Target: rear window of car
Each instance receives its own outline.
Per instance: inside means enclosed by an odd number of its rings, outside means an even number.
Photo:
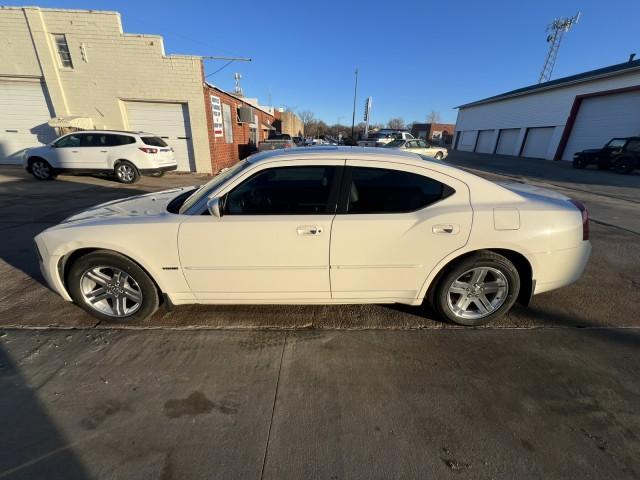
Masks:
[[[450,196],[455,192],[452,188],[433,179],[413,173],[387,169],[356,167],[351,169],[352,181],[347,208],[348,214],[399,213],[416,211]]]
[[[141,140],[147,145],[158,147],[165,147],[169,146],[167,144],[162,138],[158,137],[141,137]]]

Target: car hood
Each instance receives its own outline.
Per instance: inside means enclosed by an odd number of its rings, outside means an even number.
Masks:
[[[74,222],[79,222],[93,220],[101,218],[125,218],[147,216],[153,216],[166,213],[167,206],[171,200],[181,193],[191,190],[196,190],[196,186],[178,188],[135,196],[123,199],[116,200],[101,204],[73,215],[67,218],[61,223],[66,224]]]

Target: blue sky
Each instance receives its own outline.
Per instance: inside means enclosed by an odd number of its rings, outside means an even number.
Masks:
[[[273,105],[312,111],[325,122],[351,124],[354,71],[357,66],[360,72],[356,119],[361,119],[365,97],[373,96],[372,121],[385,123],[390,117],[401,116],[406,121],[423,121],[431,110],[438,111],[444,121],[455,122],[457,105],[536,82],[547,52],[545,26],[555,17],[582,12],[580,23],[564,37],[553,78],[625,61],[631,52],[640,52],[638,25],[640,2],[616,0],[444,1],[365,2],[357,1],[300,1],[228,0],[165,2],[113,0],[59,0],[38,2],[38,6],[49,7],[118,10],[122,15],[124,30],[130,33],[153,33],[163,35],[167,53],[247,56],[254,60],[250,63],[234,63],[208,79],[224,89],[233,90],[233,72],[241,72],[245,95],[258,98],[266,105],[270,94]],[[210,74],[225,63],[206,61],[206,71]]]

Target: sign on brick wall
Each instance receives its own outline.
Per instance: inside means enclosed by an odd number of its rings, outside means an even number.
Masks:
[[[211,95],[210,97],[213,122],[213,128],[214,138],[223,137],[224,132],[223,127],[223,120],[221,104],[220,98],[216,96]]]

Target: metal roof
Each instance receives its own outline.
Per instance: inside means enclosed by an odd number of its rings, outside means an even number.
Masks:
[[[499,101],[510,98],[562,87],[577,83],[587,82],[601,78],[623,74],[635,70],[640,69],[640,60],[635,60],[617,64],[585,72],[578,74],[561,78],[538,84],[531,85],[480,100],[468,103],[455,107],[459,109]]]

